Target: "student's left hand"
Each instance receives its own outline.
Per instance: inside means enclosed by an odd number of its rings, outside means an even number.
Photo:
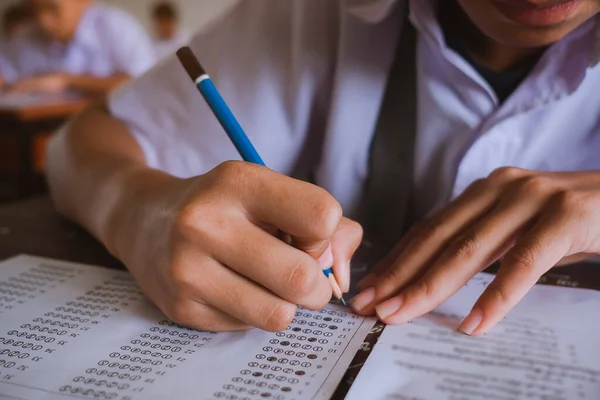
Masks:
[[[51,74],[28,78],[17,82],[10,87],[9,91],[17,93],[30,93],[34,92],[47,93],[60,93],[66,91],[69,85],[68,75],[59,73]]]
[[[554,173],[522,170],[515,168],[501,168],[486,178],[473,183],[463,194],[434,216],[413,228],[384,261],[358,287],[364,290],[351,302],[355,311],[366,316],[376,313],[383,322],[390,324],[400,324],[431,311],[454,294],[472,277],[497,260],[502,259],[500,270],[493,281],[477,301],[468,317],[462,323],[458,330],[470,335],[484,334],[510,311],[545,272],[555,266],[580,261],[600,253],[600,172]]]

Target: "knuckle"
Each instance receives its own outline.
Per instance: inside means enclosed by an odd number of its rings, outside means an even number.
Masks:
[[[428,278],[425,278],[421,279],[418,285],[419,292],[423,294],[424,297],[429,299],[433,298],[438,295],[437,285],[430,279]]]
[[[520,268],[528,270],[532,269],[534,265],[535,261],[535,252],[531,245],[518,244],[509,251],[505,257],[505,261],[510,264],[512,268]]]
[[[438,239],[443,236],[444,229],[442,223],[438,221],[430,221],[423,224],[419,227],[418,231],[413,240],[415,245],[422,245],[431,241],[434,241]]]
[[[272,332],[279,332],[284,330],[291,324],[296,312],[297,307],[292,304],[283,302],[280,302],[266,311],[263,320],[263,329]]]
[[[259,184],[255,176],[249,177],[249,176],[255,169],[248,163],[237,161],[226,161],[215,168],[212,172],[214,174],[213,179],[210,180],[209,190],[213,192],[226,193],[241,196],[242,189],[246,182],[251,182],[255,185]]]
[[[519,192],[529,196],[535,196],[546,193],[552,188],[553,183],[551,179],[547,177],[539,176],[530,176],[525,178],[520,179],[517,184],[517,189]]]
[[[175,239],[182,238],[198,244],[209,245],[217,240],[224,237],[231,228],[231,221],[235,218],[234,214],[230,212],[224,207],[217,208],[206,203],[202,204],[195,202],[184,205],[175,217],[172,235],[171,239]]]
[[[324,239],[330,237],[336,230],[343,216],[342,206],[333,197],[323,190],[322,189],[322,194],[316,197],[314,207],[312,207],[313,217],[317,224],[315,225],[317,229],[317,235]]]
[[[449,257],[464,258],[471,258],[476,254],[480,247],[479,240],[472,236],[464,236],[450,245],[449,252]]]
[[[497,282],[492,282],[488,287],[486,291],[486,295],[493,300],[502,304],[509,303],[510,299],[510,295],[504,284]]]
[[[197,223],[199,220],[198,216],[199,212],[198,207],[193,203],[188,203],[181,207],[181,208],[175,217],[174,222],[174,228],[177,233],[187,236],[192,232],[196,230]]]
[[[166,316],[171,320],[176,323],[183,325],[193,320],[193,316],[192,315],[193,311],[188,301],[181,299],[177,299],[170,304],[165,311]]]
[[[293,268],[288,280],[288,286],[292,294],[292,298],[296,299],[300,299],[309,297],[314,289],[317,285],[317,279],[321,277],[318,274],[318,270],[313,263],[309,263],[306,258],[302,258]]]
[[[488,179],[493,182],[502,184],[511,182],[521,178],[525,176],[526,171],[520,168],[507,166],[509,167],[502,167],[495,170],[489,175]]]
[[[174,256],[168,267],[168,277],[172,286],[176,289],[178,293],[186,293],[197,290],[196,285],[197,283],[194,277],[194,269],[188,267],[187,263],[183,259],[182,254]]]
[[[405,281],[406,275],[403,271],[403,269],[396,266],[396,267],[389,268],[381,278],[379,283],[377,286],[384,292],[391,292],[395,290],[400,285]]]
[[[584,200],[580,193],[574,191],[568,190],[564,190],[556,194],[555,198],[555,202],[560,212],[568,213],[570,214],[580,212],[584,206]]]
[[[479,179],[472,182],[465,191],[465,193],[479,193],[487,189],[489,181],[485,179]]]
[[[219,180],[226,181],[236,181],[247,173],[248,167],[246,164],[240,161],[227,161],[218,165],[214,170]]]

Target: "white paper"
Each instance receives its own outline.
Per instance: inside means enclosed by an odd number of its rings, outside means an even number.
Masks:
[[[550,400],[600,400],[600,292],[588,290],[545,286],[536,286],[514,310],[500,324],[484,337],[469,337],[454,331],[492,278],[490,274],[480,274],[452,298],[432,313],[404,325],[387,326],[346,398],[350,400],[379,399],[420,400],[517,400],[521,399]]]
[[[340,307],[332,306],[317,312],[299,310],[293,323],[285,332],[269,333],[257,330],[237,333],[214,333],[189,330],[171,323],[145,299],[127,272],[23,256],[0,263],[0,398],[43,400],[83,398],[124,400],[153,399],[274,399],[279,400],[302,399],[326,399],[331,396],[365,337],[374,324],[374,320],[357,317]]]

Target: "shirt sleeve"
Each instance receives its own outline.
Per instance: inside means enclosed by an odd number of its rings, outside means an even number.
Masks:
[[[157,58],[152,41],[148,34],[137,20],[125,12],[120,10],[113,10],[113,15],[110,22],[114,27],[109,31],[114,34],[112,42],[112,47],[115,69],[122,73],[132,77],[138,77],[150,69],[155,63]]]
[[[312,123],[315,99],[325,92],[326,82],[330,80],[331,64],[324,66],[335,52],[336,29],[329,29],[328,22],[336,18],[329,3],[318,0],[254,0],[240,2],[198,34],[191,40],[190,45],[245,131],[269,167],[282,173],[291,174],[296,166],[309,131],[324,132],[323,117]],[[239,155],[191,80],[175,56],[170,56],[142,76],[123,85],[109,96],[109,109],[112,115],[125,122],[143,151],[149,166],[185,178],[203,174],[224,161],[241,159]],[[314,32],[314,22],[328,30]],[[293,12],[300,7],[306,7],[306,12]],[[297,18],[307,18],[304,22]]]
[[[17,69],[14,64],[13,54],[11,52],[11,47],[9,43],[4,42],[0,44],[0,80],[5,83],[9,84],[13,83],[18,80],[19,76]]]

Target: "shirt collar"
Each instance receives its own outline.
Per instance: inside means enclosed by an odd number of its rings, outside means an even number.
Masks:
[[[440,45],[445,45],[443,35],[435,17],[434,5],[437,0],[347,0],[350,12],[363,21],[374,24],[383,21],[393,10],[393,6],[399,1],[410,1],[410,18],[412,22],[421,34],[426,34],[432,39]],[[592,44],[589,59],[589,67],[593,67],[600,63],[600,15],[594,17],[594,22],[584,24],[568,36],[575,37],[586,34],[592,35]]]

